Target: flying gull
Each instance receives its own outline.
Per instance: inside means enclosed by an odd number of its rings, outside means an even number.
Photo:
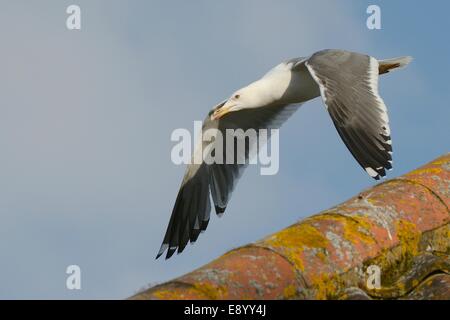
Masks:
[[[403,57],[384,60],[379,60],[367,55],[341,50],[324,50],[315,53],[311,56],[291,59],[276,66],[260,79],[232,94],[230,98],[217,105],[210,111],[203,124],[202,133],[210,128],[214,128],[225,134],[225,129],[250,129],[279,128],[299,107],[302,103],[321,96],[326,107],[341,138],[360,166],[373,178],[377,180],[385,176],[385,170],[392,168],[392,147],[387,109],[378,91],[378,76],[407,65],[413,58]],[[214,204],[216,214],[223,215],[236,184],[247,164],[209,163],[204,162],[188,164],[172,213],[162,245],[157,255],[157,259],[167,250],[166,260],[176,251],[181,254],[188,242],[194,243],[202,231],[206,230],[210,217],[211,206],[210,195]],[[205,149],[215,140],[207,142],[203,141],[195,148],[194,153]],[[250,146],[245,145],[245,158],[248,159]],[[223,150],[231,147],[225,146]]]

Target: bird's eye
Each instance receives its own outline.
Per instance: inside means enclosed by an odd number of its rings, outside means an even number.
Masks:
[[[237,93],[234,97],[235,99],[239,99],[240,97],[239,93],[238,95]]]

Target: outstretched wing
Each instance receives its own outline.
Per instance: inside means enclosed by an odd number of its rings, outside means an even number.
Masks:
[[[231,143],[226,138],[226,129],[241,129],[245,132],[249,129],[255,129],[257,134],[262,128],[269,129],[278,128],[298,109],[299,105],[286,105],[284,106],[270,106],[232,112],[213,122],[210,118],[214,108],[204,121],[202,130],[203,136],[210,129],[215,129],[222,134],[223,138],[222,142],[223,158],[222,164],[215,163],[209,164],[204,161],[200,164],[193,163],[188,166],[177,197],[162,245],[158,253],[157,258],[167,250],[166,259],[170,258],[175,251],[182,252],[189,241],[192,243],[196,241],[200,233],[206,229],[210,218],[210,194],[211,194],[217,215],[221,215],[225,210],[235,186],[248,163],[249,158],[258,146],[242,136],[237,136]],[[195,153],[212,148],[214,143],[218,143],[221,141],[212,139],[196,147]],[[232,164],[226,164],[226,154],[233,148],[234,160]],[[238,143],[242,143],[244,138],[245,151],[242,156],[237,151]],[[244,157],[245,163],[238,162],[238,157]],[[216,107],[220,107],[223,103]]]
[[[311,75],[320,87],[321,95],[336,128],[342,139],[354,157],[370,176],[378,180],[385,175],[385,169],[392,169],[392,147],[387,110],[385,105],[378,92],[379,63],[375,58],[361,54],[338,50],[324,50],[314,54],[305,63]]]

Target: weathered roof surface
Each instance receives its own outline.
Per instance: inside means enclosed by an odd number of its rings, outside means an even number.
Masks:
[[[254,243],[233,250],[197,270],[133,296],[132,299],[427,299],[450,299],[450,154],[446,154],[428,164],[401,177],[384,182],[337,206],[310,217]],[[369,288],[367,269],[371,265],[380,269],[381,288]]]

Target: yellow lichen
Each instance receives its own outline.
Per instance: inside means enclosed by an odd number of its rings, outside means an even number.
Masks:
[[[450,159],[448,154],[447,156],[444,156],[432,162],[431,164],[436,165],[441,165],[445,164],[450,163]]]
[[[401,219],[395,222],[396,228],[396,232],[399,242],[398,246],[389,249],[387,248],[381,251],[378,256],[364,263],[366,267],[370,265],[378,265],[382,271],[382,286],[387,287],[396,286],[396,290],[399,292],[404,289],[400,285],[395,284],[399,277],[410,268],[413,262],[413,258],[419,254],[419,245],[421,238],[421,234],[416,225],[409,221]],[[383,290],[378,294],[383,295]],[[387,291],[392,291],[392,288]]]
[[[291,284],[292,285],[288,285],[283,291],[283,298],[286,299],[290,299],[295,297],[297,292],[297,289],[295,285]]]
[[[418,254],[420,238],[420,231],[418,230],[416,225],[406,220],[399,219],[396,223],[397,234],[400,242],[401,252],[403,256],[408,256],[410,257],[415,256]]]
[[[176,295],[174,291],[170,290],[160,290],[153,293],[153,295],[157,298],[163,300],[167,300],[176,299]]]
[[[421,174],[419,175],[426,174],[438,174],[442,172],[443,170],[442,168],[426,167],[424,168],[420,168],[415,170],[410,174]]]
[[[370,235],[371,224],[367,220],[367,219],[362,217],[356,216],[349,217],[339,214],[326,213],[321,215],[313,217],[314,220],[333,220],[341,223],[344,230],[344,238],[354,244],[362,241],[368,244],[376,242]]]
[[[318,248],[322,249],[327,247],[328,241],[317,229],[307,222],[301,222],[303,223],[296,224],[277,233],[267,238],[263,241],[263,245],[275,248],[283,248],[283,253],[291,262],[295,264],[296,268],[303,271],[304,269],[304,264],[301,256],[305,248]]]
[[[312,287],[316,290],[315,295],[315,299],[319,300],[323,300],[335,297],[339,289],[339,285],[336,277],[330,276],[326,274],[322,274],[312,278]]]
[[[156,298],[163,300],[174,300],[185,299],[192,296],[198,297],[200,292],[201,298],[205,298],[208,297],[203,294],[203,293],[198,291],[193,288],[189,288],[187,289],[180,290],[174,289],[160,289],[152,293]]]
[[[195,289],[199,291],[211,299],[216,300],[222,298],[226,295],[227,291],[228,290],[224,287],[220,286],[217,286],[204,282],[200,283],[196,283],[193,285]]]

